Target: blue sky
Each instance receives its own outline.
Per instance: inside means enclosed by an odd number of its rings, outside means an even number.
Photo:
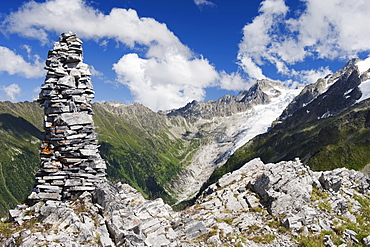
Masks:
[[[43,67],[47,54],[62,31],[74,31],[84,42],[84,62],[91,66],[95,91],[95,101],[120,101],[127,104],[138,101],[156,111],[178,108],[195,99],[201,101],[219,98],[227,93],[232,94],[249,88],[257,79],[268,78],[282,81],[285,85],[293,87],[315,82],[317,78],[322,77],[340,68],[352,57],[367,58],[370,48],[370,17],[370,2],[366,0],[349,1],[345,0],[267,0],[261,1],[241,0],[65,0],[33,1],[13,0],[0,4],[0,100],[21,101],[36,99],[45,75]]]

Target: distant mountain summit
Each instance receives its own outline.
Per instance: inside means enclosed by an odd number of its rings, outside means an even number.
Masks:
[[[204,102],[193,101],[181,108],[170,111],[167,115],[170,117],[179,115],[185,118],[190,122],[194,122],[202,118],[206,119],[210,119],[214,117],[223,117],[230,116],[233,114],[251,109],[254,105],[262,105],[271,103],[272,99],[277,98],[282,95],[283,91],[289,91],[289,89],[283,86],[280,82],[267,79],[263,79],[261,80],[257,80],[257,83],[247,90],[242,91],[236,96],[226,95],[216,100],[212,100]]]
[[[356,58],[351,60],[342,68],[335,73],[319,79],[314,83],[306,86],[296,98],[291,102],[278,119],[277,122],[282,122],[284,119],[287,125],[295,125],[305,123],[305,122],[337,115],[346,109],[359,102],[359,99],[365,94],[361,90],[361,84],[369,79],[368,69],[370,68],[368,61],[364,61]]]
[[[249,102],[256,105],[257,104],[267,104],[271,102],[272,98],[275,98],[280,96],[282,92],[283,91],[287,90],[287,88],[283,86],[280,82],[267,79],[260,79],[262,80],[257,80],[257,83],[251,86],[252,87],[248,90],[242,91],[236,96],[235,100],[238,102]]]
[[[249,89],[241,92],[236,96],[226,95],[217,100],[213,100],[205,102],[200,102],[194,101],[181,108],[172,111],[167,114],[169,119],[182,118],[191,123],[192,128],[187,131],[187,136],[194,138],[199,138],[202,144],[192,153],[186,165],[169,183],[170,187],[166,188],[169,193],[176,196],[177,200],[180,201],[191,198],[198,192],[202,185],[209,177],[215,169],[223,165],[232,154],[241,146],[256,135],[266,132],[270,127],[272,123],[289,103],[300,91],[300,89],[290,89],[283,86],[280,82],[264,79],[258,81]]]
[[[246,162],[259,156],[264,162],[278,162],[284,160],[289,160],[300,157],[303,162],[315,170],[325,170],[343,167],[359,170],[369,170],[365,167],[370,163],[370,100],[370,58],[365,60],[352,59],[342,68],[336,72],[318,80],[314,83],[306,86],[291,102],[273,124],[272,128],[269,132],[256,136],[238,150],[227,162],[224,166],[214,172],[210,182],[214,182],[222,175],[238,168]]]

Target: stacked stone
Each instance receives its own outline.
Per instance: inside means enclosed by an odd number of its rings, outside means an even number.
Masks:
[[[95,182],[105,178],[106,165],[98,150],[98,141],[92,117],[93,113],[90,102],[94,96],[90,75],[89,65],[83,63],[82,48],[82,41],[74,33],[68,32],[62,34],[58,42],[54,43],[54,48],[49,51],[45,69],[47,73],[45,81],[41,88],[38,101],[41,107],[45,108],[44,131],[44,140],[41,146],[40,154],[41,160],[40,169],[36,175],[37,184],[28,199],[34,200],[63,200],[72,198],[86,191],[93,191]]]

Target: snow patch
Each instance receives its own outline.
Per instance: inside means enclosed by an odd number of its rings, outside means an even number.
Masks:
[[[356,103],[358,103],[369,98],[370,98],[370,79],[368,80],[367,80],[363,82],[359,85],[359,88],[362,94],[361,98],[356,101]]]
[[[350,89],[344,93],[345,96],[352,92],[354,88]]]
[[[321,117],[318,117],[318,119],[328,118],[328,117],[332,116],[330,112],[331,111],[329,111],[325,112]]]
[[[242,124],[235,129],[236,137],[235,145],[227,152],[228,156],[232,155],[236,150],[245,144],[251,139],[256,136],[263,133],[267,132],[271,125],[274,120],[276,120],[287,106],[302,89],[280,89],[281,95],[278,97],[271,99],[271,103],[264,105],[260,105],[254,106],[252,112],[244,112],[247,116]]]
[[[357,62],[357,66],[361,74],[369,70],[370,66],[370,57],[367,58],[367,59]]]
[[[117,107],[115,108],[121,107],[126,105],[120,102],[116,102],[112,101],[113,102],[105,102],[108,104],[113,107]]]
[[[293,89],[282,87],[275,91],[270,89],[268,93],[270,96],[271,102],[265,105],[260,105],[254,106],[250,109],[225,117],[216,117],[211,120],[202,119],[196,122],[197,128],[203,128],[203,126],[209,126],[203,131],[207,131],[209,127],[214,133],[224,133],[215,140],[194,153],[190,163],[182,173],[179,179],[171,190],[176,192],[178,202],[187,199],[199,191],[203,181],[207,180],[214,170],[218,167],[222,166],[235,151],[257,135],[267,132],[271,126],[272,122],[278,118],[287,106],[300,92],[303,88]],[[209,124],[205,125],[206,121]]]

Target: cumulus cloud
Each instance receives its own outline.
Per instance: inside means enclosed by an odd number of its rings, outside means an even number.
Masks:
[[[321,75],[329,71],[328,67],[307,71],[295,71],[292,66],[308,59],[315,59],[319,58],[326,59],[347,59],[357,55],[361,52],[370,50],[370,34],[368,13],[370,12],[370,2],[363,0],[353,2],[345,0],[301,0],[304,4],[304,9],[299,13],[290,13],[288,7],[283,0],[265,0],[260,4],[259,15],[243,28],[243,38],[239,46],[238,60],[242,68],[253,78],[259,78],[264,76],[259,68],[263,65],[272,64],[280,74],[293,76],[305,80],[312,80],[314,76]]]
[[[210,66],[206,60],[202,59],[197,59],[189,60],[180,55],[167,55],[161,60],[153,58],[147,59],[142,59],[136,54],[125,54],[113,67],[118,76],[118,80],[122,83],[127,85],[134,94],[137,100],[145,105],[150,105],[154,109],[171,109],[179,107],[194,99],[199,101],[205,98],[205,88],[213,85],[218,75],[214,68]]]
[[[23,57],[17,54],[8,48],[0,45],[0,61],[4,61],[0,63],[0,72],[6,72],[13,76],[15,74],[23,76],[27,78],[36,78],[40,77],[44,75],[43,64],[40,62],[38,57],[31,63],[25,61]],[[30,47],[27,46],[26,48],[29,53],[31,52]]]
[[[254,80],[246,81],[244,77],[238,72],[234,72],[229,74],[223,71],[219,73],[219,87],[223,89],[236,91],[239,90],[245,90],[255,83],[255,81]]]
[[[152,18],[140,18],[135,10],[129,9],[113,8],[109,14],[105,14],[87,4],[82,0],[51,0],[41,3],[32,1],[25,4],[16,12],[11,13],[5,20],[3,24],[4,30],[9,33],[16,33],[25,37],[37,39],[44,43],[49,43],[49,32],[55,32],[59,33],[70,30],[78,34],[79,38],[95,40],[103,45],[108,45],[107,40],[111,39],[124,44],[133,49],[139,47],[141,52],[144,47],[144,54],[141,58],[138,54],[128,54],[122,57],[113,67],[117,74],[118,81],[128,86],[136,101],[144,104],[154,110],[165,109],[182,106],[192,99],[203,100],[205,95],[204,88],[213,85],[218,77],[217,73],[209,61],[196,55],[186,46],[168,29],[166,25],[158,22]],[[134,69],[140,74],[134,75],[128,68]]]
[[[300,82],[304,84],[309,84],[315,82],[319,78],[323,78],[327,76],[328,74],[332,74],[332,71],[327,67],[321,67],[317,69],[305,70],[303,70],[297,71],[293,69],[291,69],[291,73],[295,78],[299,79]]]
[[[5,101],[5,100],[9,100],[13,102],[17,101],[17,97],[20,95],[21,89],[18,84],[15,84],[15,83],[5,87],[7,86],[0,86],[0,92],[3,92],[1,93],[0,94],[0,100]]]
[[[12,33],[17,33],[22,36],[37,39],[45,43],[49,42],[48,31],[60,33],[71,29],[83,38],[100,40],[104,38],[111,38],[123,43],[132,48],[137,44],[148,46],[149,48],[148,54],[151,56],[160,55],[161,49],[168,46],[176,47],[180,52],[189,53],[190,51],[187,47],[183,45],[173,33],[169,31],[166,25],[158,22],[151,18],[139,18],[135,10],[129,9],[113,8],[110,13],[106,15],[88,5],[82,0],[51,0],[43,3],[40,3],[32,1],[25,4],[16,12],[11,13],[5,20],[3,24],[5,31]]]

